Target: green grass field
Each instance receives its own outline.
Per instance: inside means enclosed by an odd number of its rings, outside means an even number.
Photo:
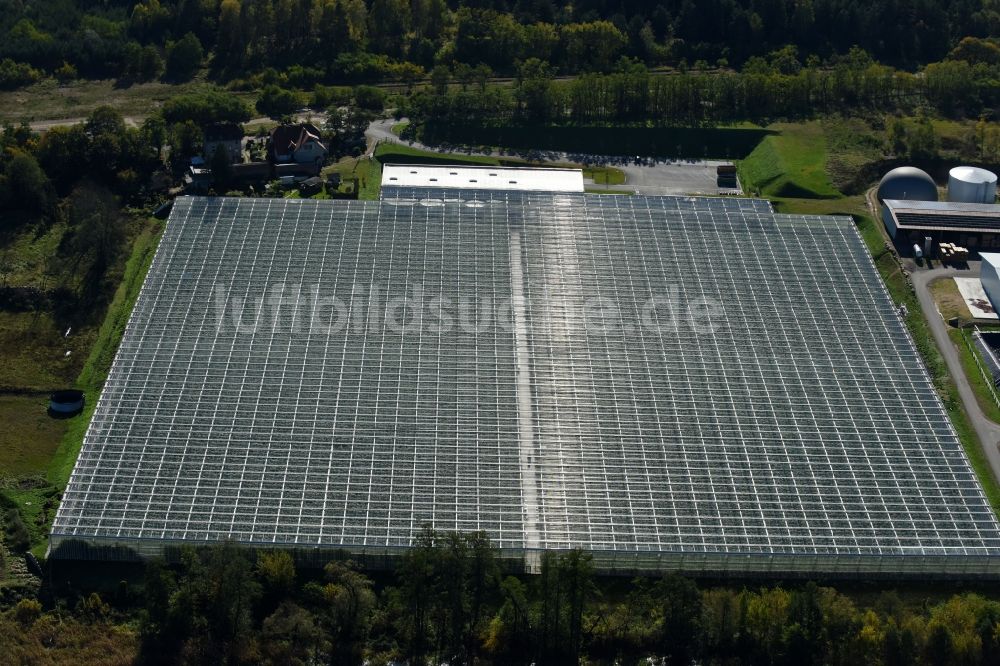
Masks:
[[[69,339],[64,337],[65,329],[63,324],[58,323],[52,312],[44,311],[12,312],[0,310],[0,347],[6,355],[0,389],[10,389],[51,390],[72,384],[96,335],[96,326],[89,324],[75,327]]]
[[[367,158],[363,158],[358,161],[356,172],[358,180],[359,193],[358,198],[365,200],[377,200],[379,196],[382,172],[382,163],[377,159]]]
[[[584,178],[588,178],[592,179],[595,185],[621,185],[625,183],[626,179],[624,172],[619,169],[611,167],[598,167],[588,166],[583,169]]]
[[[609,195],[616,195],[631,196],[635,194],[634,191],[619,189],[606,189],[598,187],[586,187],[584,192],[588,194]]]
[[[740,177],[746,191],[752,191],[766,197],[808,199],[836,199],[842,196],[831,184],[827,171],[827,159],[826,138],[821,124],[817,121],[795,124],[780,123],[767,127],[774,133],[765,137],[747,157],[738,164]]]
[[[0,412],[3,416],[4,426],[0,431],[0,450],[3,454],[0,458],[0,476],[17,478],[44,473],[57,448],[66,426],[65,422],[50,417],[47,413],[49,393],[30,393],[26,394],[0,394]]]
[[[825,135],[827,154],[827,172],[834,188],[846,194],[862,194],[872,180],[882,175],[877,167],[885,161],[885,139],[882,132],[873,128],[866,120],[857,118],[828,117],[820,121]]]
[[[791,213],[809,215],[842,215],[849,216],[868,215],[868,210],[864,196],[853,196],[834,199],[777,198],[769,198],[777,211],[783,213]]]

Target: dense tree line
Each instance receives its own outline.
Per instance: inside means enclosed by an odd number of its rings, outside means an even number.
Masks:
[[[1000,602],[977,594],[962,594],[938,601],[922,599],[905,603],[893,591],[865,595],[864,606],[837,590],[804,582],[788,586],[701,586],[676,574],[630,582],[596,576],[589,555],[579,552],[543,555],[539,575],[515,575],[484,536],[425,533],[392,573],[373,579],[346,560],[329,561],[321,570],[298,567],[286,551],[263,551],[256,554],[234,545],[180,551],[175,564],[147,564],[143,585],[122,585],[105,599],[86,591],[56,594],[64,631],[80,631],[81,624],[93,624],[94,641],[116,636],[115,628],[136,627],[138,634],[139,663],[361,664],[360,663],[869,665],[995,664],[1000,659]],[[51,615],[31,598],[0,615],[0,650],[18,662],[37,661]],[[119,644],[109,646],[109,655],[136,649],[134,634],[118,630]]]
[[[94,290],[101,286],[107,271],[123,250],[126,239],[121,206],[142,203],[148,194],[151,175],[162,167],[159,150],[167,140],[167,127],[160,116],[152,118],[138,128],[128,127],[120,114],[112,108],[100,107],[81,124],[53,128],[40,136],[25,126],[8,126],[0,132],[0,208],[6,212],[0,221],[0,231],[8,233],[32,226],[38,230],[55,223],[65,223],[66,231],[51,259],[55,275],[79,277],[79,299],[92,309]]]
[[[310,79],[369,81],[380,77],[405,81],[420,78],[437,66],[484,66],[500,74],[514,74],[521,64],[533,58],[546,62],[556,73],[604,72],[624,56],[651,66],[701,63],[740,67],[749,60],[791,45],[806,57],[827,63],[857,45],[884,63],[911,68],[941,59],[965,36],[986,38],[1000,29],[1000,7],[992,0],[922,0],[904,3],[887,0],[655,0],[583,0],[571,3],[548,0],[157,0],[92,2],[83,0],[0,0],[0,58],[28,68],[9,80],[28,82],[33,70],[68,78],[74,75],[148,80],[163,75],[170,79],[188,79],[207,61],[218,76],[239,77],[271,67],[281,70],[296,67]]]
[[[461,85],[452,87],[432,87],[412,95],[402,110],[412,118],[439,127],[522,122],[575,122],[579,123],[638,122],[672,126],[694,126],[744,120],[792,119],[845,111],[909,112],[928,106],[945,116],[974,118],[991,115],[1000,105],[1000,59],[994,59],[993,44],[972,39],[963,41],[963,50],[954,57],[928,65],[919,76],[876,63],[865,51],[856,48],[829,66],[809,67],[800,63],[798,51],[790,46],[749,61],[740,73],[688,71],[667,75],[654,75],[642,64],[622,58],[612,72],[586,74],[568,81],[557,80],[550,65],[533,58],[521,64],[514,87]],[[985,53],[975,49],[985,45]]]

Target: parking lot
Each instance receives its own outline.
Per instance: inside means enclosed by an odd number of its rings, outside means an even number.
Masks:
[[[691,194],[714,195],[729,193],[742,194],[741,190],[728,187],[720,188],[717,182],[716,168],[729,162],[717,161],[663,161],[657,162],[648,159],[626,162],[621,162],[614,165],[626,174],[626,181],[625,185],[608,186],[607,189],[634,191],[644,195],[680,195]],[[593,185],[588,183],[588,187],[602,188],[602,185]]]

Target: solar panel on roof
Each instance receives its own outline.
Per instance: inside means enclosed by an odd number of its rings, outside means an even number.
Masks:
[[[892,211],[898,226],[919,229],[960,229],[990,231],[1000,231],[1000,206],[992,204],[981,204],[954,202],[937,202],[886,200],[885,205]]]
[[[163,545],[232,539],[262,546],[345,548],[363,553],[408,546],[426,524],[440,530],[483,530],[508,553],[581,547],[593,552],[600,568],[870,575],[900,573],[997,574],[1000,530],[949,423],[946,413],[850,220],[738,210],[729,198],[702,203],[678,198],[438,192],[397,192],[381,202],[178,198],[109,376],[53,527],[51,547],[73,553],[72,539],[156,553]]]
[[[982,216],[954,214],[933,214],[898,212],[895,216],[899,226],[918,227],[977,229],[1000,231],[1000,216],[991,218]]]

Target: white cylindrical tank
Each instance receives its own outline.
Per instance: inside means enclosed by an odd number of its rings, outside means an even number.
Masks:
[[[981,203],[992,204],[996,201],[997,175],[987,170],[978,167],[960,166],[949,170],[948,198],[950,202],[973,203]]]

